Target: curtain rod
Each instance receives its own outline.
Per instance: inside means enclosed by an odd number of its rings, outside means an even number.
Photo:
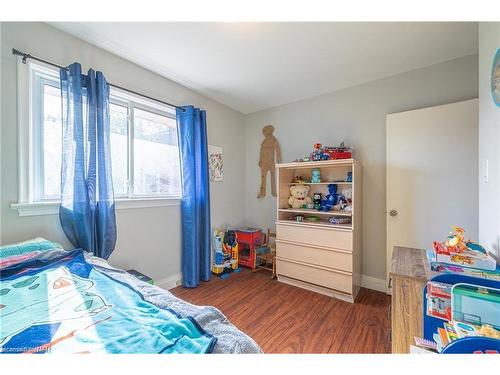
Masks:
[[[27,59],[35,60],[49,65],[59,69],[67,69],[67,67],[62,66],[32,55],[21,51],[14,48],[12,48],[12,54],[18,56],[22,57],[22,64],[26,64]],[[114,84],[108,82],[108,85],[115,88],[146,98],[166,105],[171,107],[185,111],[185,109],[176,105],[157,99],[129,89],[127,89],[118,85]]]

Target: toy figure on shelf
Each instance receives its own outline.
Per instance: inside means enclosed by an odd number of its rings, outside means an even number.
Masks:
[[[314,161],[331,160],[344,159],[348,159],[352,158],[352,148],[345,146],[344,142],[342,142],[339,147],[332,147],[324,146],[319,143],[314,144],[315,151],[310,154],[310,159]]]
[[[236,236],[235,232],[230,230],[226,232],[218,230],[214,230],[213,237],[213,243],[215,255],[215,260],[212,268],[212,272],[222,278],[226,278],[229,277],[229,273],[234,271],[238,273],[238,245],[236,241]]]
[[[294,183],[301,184],[302,184],[306,183],[305,178],[304,180],[303,176],[296,176],[294,180]]]
[[[335,184],[329,184],[328,187],[329,194],[325,195],[325,197],[321,200],[320,204],[319,211],[330,211],[333,207],[335,204],[337,200],[337,185]]]
[[[344,211],[345,209],[348,205],[348,200],[342,195],[338,195],[337,199],[337,203],[333,206],[333,210],[336,211]]]
[[[346,182],[352,182],[352,172],[347,172]]]
[[[322,194],[320,193],[314,193],[313,196],[314,209],[319,210],[321,203],[322,198]]]
[[[341,195],[344,199],[341,210],[345,211],[346,212],[352,212],[352,188],[350,187],[346,188],[343,188],[341,191]]]
[[[320,170],[318,169],[313,169],[311,173],[311,183],[320,183],[321,181],[320,174]]]
[[[470,267],[493,271],[496,269],[497,264],[497,260],[492,254],[487,252],[482,246],[469,240],[465,241],[464,229],[459,227],[453,227],[453,231],[449,235],[444,243],[438,242],[433,242],[433,246],[436,257],[436,262],[446,263],[454,265],[460,265],[466,267]]]

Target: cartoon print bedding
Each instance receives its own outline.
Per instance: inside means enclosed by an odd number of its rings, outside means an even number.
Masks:
[[[0,353],[208,353],[212,351],[217,339],[204,331],[194,319],[181,317],[172,310],[160,308],[146,301],[140,293],[128,285],[101,272],[85,260],[83,250],[77,249],[49,259],[35,258],[23,259],[0,270]]]

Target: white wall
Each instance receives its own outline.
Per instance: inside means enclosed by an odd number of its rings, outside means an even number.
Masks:
[[[479,106],[480,110],[479,117],[479,168],[480,172],[479,181],[479,238],[481,243],[499,254],[500,240],[500,126],[500,108],[494,104],[491,94],[491,74],[493,58],[500,45],[500,22],[495,23],[479,23]],[[488,161],[488,183],[484,178],[486,171],[485,165]]]
[[[262,139],[261,128],[267,124],[273,124],[276,129],[275,135],[281,144],[284,161],[291,161],[312,152],[312,145],[317,142],[327,145],[335,145],[343,141],[354,147],[354,156],[363,164],[363,230],[362,271],[363,275],[378,279],[385,279],[386,237],[386,225],[385,208],[386,204],[385,169],[386,143],[385,120],[386,114],[476,98],[478,94],[477,70],[478,66],[477,56],[473,55],[324,95],[251,114],[245,117],[246,162],[245,215],[247,224],[273,227],[275,220],[275,199],[269,196],[262,200],[256,198],[259,185],[258,153]]]
[[[224,182],[211,183],[212,224],[217,227],[242,224],[243,220],[244,153],[241,148],[244,143],[243,120],[242,114],[136,65],[43,23],[16,23],[2,22],[1,27],[1,73],[2,79],[1,94],[3,99],[1,103],[1,192],[0,237],[3,244],[39,236],[63,243],[67,247],[71,247],[60,228],[58,215],[20,217],[8,206],[17,201],[18,188],[17,183],[17,120],[16,97],[17,93],[16,70],[16,58],[10,53],[13,47],[60,64],[69,64],[78,60],[84,69],[91,67],[103,71],[109,81],[156,98],[178,104],[191,104],[207,110],[208,143],[224,147]],[[122,210],[117,211],[118,239],[116,249],[110,259],[111,264],[126,269],[133,267],[158,280],[174,280],[179,278],[180,268],[180,206]]]
[[[10,50],[14,47],[62,64],[80,61],[84,68],[92,67],[103,71],[110,82],[174,103],[195,105],[207,110],[209,143],[224,147],[224,183],[211,183],[212,220],[213,226],[221,226],[246,224],[273,228],[275,219],[275,200],[269,197],[260,201],[256,199],[259,183],[258,156],[262,127],[271,122],[276,128],[276,136],[281,142],[284,160],[292,160],[310,153],[313,143],[336,144],[343,140],[355,147],[355,157],[363,163],[363,274],[376,278],[385,279],[385,114],[475,98],[478,94],[477,56],[470,56],[321,96],[244,116],[239,113],[145,69],[42,23],[5,23],[1,24],[2,97],[1,118],[1,196],[0,233],[1,243],[7,243],[35,236],[43,236],[69,246],[60,228],[57,215],[18,217],[16,211],[9,208],[9,204],[17,201],[17,164],[16,61]],[[159,280],[178,277],[180,270],[180,207],[174,207],[122,210],[117,211],[117,221],[119,234],[117,247],[110,260],[112,264],[123,268],[134,267]]]

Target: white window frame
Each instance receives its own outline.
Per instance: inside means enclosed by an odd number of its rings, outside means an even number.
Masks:
[[[18,89],[17,93],[18,109],[18,202],[10,205],[12,209],[17,210],[19,216],[58,214],[60,200],[49,197],[42,197],[43,187],[43,156],[40,150],[42,143],[41,121],[43,115],[40,108],[42,101],[40,80],[50,83],[59,80],[59,72],[53,66],[29,60],[25,64],[18,60],[17,71]],[[181,196],[163,195],[135,195],[133,188],[133,149],[134,109],[137,108],[175,119],[176,115],[174,109],[137,95],[132,94],[112,87],[110,98],[111,103],[128,107],[128,171],[129,183],[127,195],[120,195],[115,197],[116,209],[145,208],[167,206],[180,206]],[[37,92],[32,91],[37,88]]]

